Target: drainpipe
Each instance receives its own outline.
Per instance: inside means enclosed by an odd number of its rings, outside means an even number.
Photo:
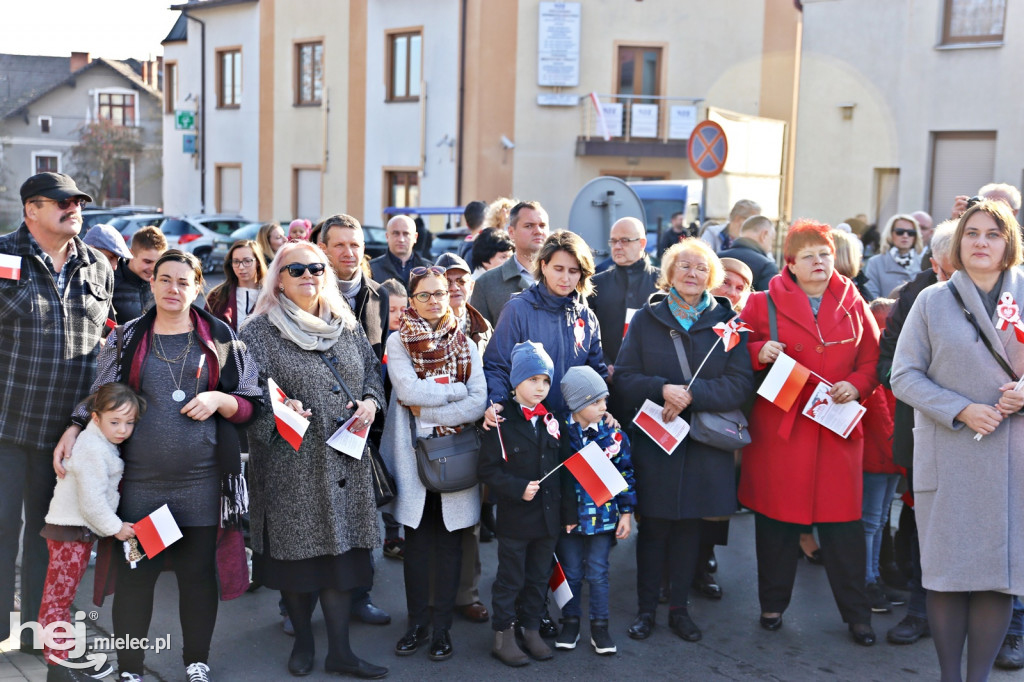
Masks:
[[[206,187],[205,120],[206,68],[205,70],[206,58],[205,22],[191,15],[188,11],[183,9],[182,13],[187,19],[197,22],[201,28],[200,40],[201,58],[200,66],[201,70],[201,84],[199,102],[199,117],[198,140],[200,155],[200,191],[201,213],[206,214]]]
[[[460,28],[460,62],[458,116],[457,141],[456,196],[456,205],[462,205],[463,157],[465,94],[466,61],[467,9],[467,0],[462,0],[461,5]]]

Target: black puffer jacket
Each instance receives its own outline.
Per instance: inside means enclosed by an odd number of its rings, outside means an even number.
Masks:
[[[113,303],[117,324],[123,324],[133,319],[140,317],[154,305],[154,298],[151,290],[150,283],[137,276],[128,266],[126,261],[122,259],[114,273],[114,282]]]

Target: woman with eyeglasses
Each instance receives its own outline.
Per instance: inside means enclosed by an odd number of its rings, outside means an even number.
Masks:
[[[220,600],[242,596],[249,585],[239,524],[245,508],[245,487],[241,479],[238,430],[257,414],[260,394],[254,361],[229,326],[193,305],[203,286],[202,265],[194,255],[169,249],[156,261],[152,282],[155,304],[146,314],[112,331],[97,360],[97,377],[92,390],[112,381],[126,382],[147,401],[149,407],[122,448],[124,468],[118,516],[132,524],[166,505],[184,536],[160,553],[129,566],[120,544],[106,547],[105,559],[96,562],[99,574],[114,567],[116,575],[97,578],[100,599],[114,584],[113,621],[118,634],[135,639],[148,637],[156,580],[169,560],[177,578],[186,677],[190,682],[208,679],[210,647]],[[117,651],[120,680],[142,680],[145,650],[128,648]],[[83,403],[72,417],[74,424],[84,425],[89,416]],[[81,429],[72,425],[64,435],[72,442]],[[59,460],[54,462],[58,475],[65,473]]]
[[[961,655],[967,643],[967,680],[987,680],[1011,620],[1012,596],[1024,594],[1024,540],[1020,525],[1024,515],[1024,395],[1015,379],[1024,373],[1024,333],[1019,315],[1024,296],[1020,228],[1012,212],[1003,202],[988,200],[968,208],[957,224],[950,255],[955,271],[949,279],[927,288],[918,296],[899,335],[890,378],[894,394],[915,409],[912,482],[919,539],[923,588],[927,590],[927,617],[944,681],[961,679]]]
[[[207,294],[205,309],[216,317],[224,321],[237,332],[241,325],[253,312],[267,271],[261,248],[254,240],[239,240],[232,244],[225,258],[223,269],[226,280]]]
[[[629,404],[629,414],[636,413],[647,398],[663,406],[662,418],[671,420],[678,416],[689,422],[696,411],[717,411],[741,408],[754,387],[743,334],[735,348],[725,352],[713,327],[736,317],[728,299],[710,293],[724,281],[725,271],[720,261],[706,242],[696,238],[685,238],[665,251],[656,292],[633,318],[615,362],[615,387]],[[668,625],[683,640],[695,642],[703,636],[687,610],[689,590],[698,572],[704,573],[710,552],[701,555],[702,518],[727,517],[737,511],[734,453],[685,438],[669,456],[655,441],[638,430],[631,439],[639,522],[637,541],[637,587],[638,615],[627,631],[632,639],[646,639],[653,629],[663,573],[668,573],[670,588]],[[694,381],[688,381],[707,355],[708,359]],[[677,340],[685,356],[688,373],[684,373]]]
[[[353,417],[349,432],[366,431],[384,401],[380,364],[358,322],[339,291],[335,275],[323,251],[308,242],[290,242],[281,247],[274,258],[253,314],[242,327],[241,335],[257,364],[265,412],[249,427],[251,499],[250,521],[254,580],[280,592],[296,635],[287,669],[294,675],[307,675],[314,669],[315,648],[311,620],[316,591],[326,620],[328,645],[324,670],[367,678],[384,677],[389,670],[362,660],[351,649],[349,635],[351,588],[372,584],[371,550],[381,545],[369,459],[365,447],[359,459],[327,446],[327,440]],[[270,403],[277,400],[279,408],[309,420],[302,440],[286,440],[287,428],[278,425]],[[273,380],[281,391],[272,394],[268,381]]]
[[[801,219],[790,228],[784,247],[785,269],[770,282],[769,291],[751,294],[742,317],[753,329],[748,338],[748,349],[754,370],[768,370],[783,353],[813,373],[787,412],[759,395],[750,416],[751,443],[744,451],[739,488],[739,502],[754,511],[761,627],[778,631],[791,597],[799,556],[801,534],[817,528],[822,558],[839,611],[855,642],[868,647],[875,642],[868,596],[865,588],[866,550],[861,520],[864,434],[859,422],[846,439],[801,413],[818,383],[827,382],[829,399],[839,405],[866,398],[878,383],[876,372],[879,333],[875,320],[851,280],[835,271],[835,245],[828,225]],[[777,334],[771,332],[769,304],[774,308]]]
[[[868,294],[867,300],[883,297],[889,297],[894,289],[904,283],[909,281],[921,271],[921,261],[924,248],[920,233],[920,226],[913,216],[899,213],[888,220],[880,236],[880,254],[868,259],[864,267],[864,273],[866,277],[865,288]]]
[[[407,630],[394,647],[397,656],[412,655],[429,641],[428,653],[430,660],[441,661],[452,657],[453,646],[450,632],[459,584],[463,531],[479,522],[481,503],[479,486],[456,492],[439,494],[427,490],[418,476],[414,438],[454,434],[471,425],[482,416],[486,405],[486,381],[479,352],[463,331],[461,322],[449,304],[448,281],[443,266],[413,267],[409,284],[410,307],[402,313],[398,329],[387,341],[388,372],[393,386],[380,451],[395,476],[398,495],[391,506],[395,519],[405,526],[404,575],[408,615]]]

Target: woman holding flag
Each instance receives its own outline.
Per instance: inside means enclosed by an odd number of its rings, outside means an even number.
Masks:
[[[894,359],[891,381],[895,395],[915,408],[913,487],[920,544],[923,586],[927,589],[927,614],[944,681],[960,679],[962,650],[967,643],[967,680],[987,679],[1010,621],[1012,596],[1024,594],[1024,542],[1019,525],[1024,516],[1024,425],[1020,412],[1024,404],[1024,392],[1018,378],[1024,371],[1024,324],[1020,317],[1020,303],[1024,301],[1024,279],[1018,266],[1022,261],[1019,227],[1010,209],[1000,201],[982,201],[963,213],[953,237],[951,258],[956,271],[948,281],[925,289],[915,302],[901,332]]]
[[[680,416],[689,422],[697,411],[722,411],[740,408],[754,387],[743,333],[729,332],[726,345],[713,327],[726,324],[735,317],[728,299],[714,297],[709,293],[724,280],[724,270],[718,258],[705,242],[690,237],[666,250],[657,287],[665,293],[657,294],[634,316],[615,363],[615,389],[632,402],[630,414],[635,413],[647,398],[663,406],[662,419],[669,421]],[[737,510],[733,450],[723,450],[686,438],[669,455],[652,439],[637,431],[632,439],[639,525],[637,544],[638,616],[627,632],[634,639],[647,639],[653,627],[666,554],[671,586],[669,624],[674,632],[687,641],[698,641],[702,634],[687,612],[687,595],[697,569],[702,517],[728,516]]]
[[[266,411],[249,427],[252,503],[250,516],[254,579],[271,588],[280,590],[295,631],[295,641],[287,669],[295,676],[312,672],[315,651],[311,620],[316,590],[327,624],[328,650],[324,670],[370,678],[385,677],[387,668],[367,663],[352,652],[349,641],[351,588],[372,584],[371,550],[381,545],[365,437],[384,399],[379,362],[359,324],[337,287],[336,277],[323,251],[306,241],[283,244],[275,256],[251,318],[244,323],[241,334],[258,366]],[[340,430],[348,454],[326,444]]]
[[[750,417],[751,444],[744,452],[739,491],[740,503],[756,512],[755,528],[761,627],[772,631],[782,627],[782,615],[790,600],[800,553],[800,534],[817,525],[824,565],[840,612],[856,643],[870,647],[875,641],[865,580],[866,552],[861,521],[863,436],[859,422],[845,438],[802,413],[819,382],[827,388],[827,402],[842,405],[865,399],[877,385],[878,327],[852,282],[834,270],[835,246],[828,225],[800,220],[790,228],[784,247],[785,270],[770,281],[769,290],[751,295],[742,316],[753,329],[747,347],[755,371],[778,365],[765,379],[758,395],[774,395],[774,402],[759,396]],[[777,385],[782,387],[773,393],[766,389]]]

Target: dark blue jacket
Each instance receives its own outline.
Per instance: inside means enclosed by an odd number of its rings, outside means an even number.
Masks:
[[[591,535],[615,531],[621,514],[631,514],[636,503],[634,474],[630,453],[630,439],[619,429],[610,427],[602,421],[597,426],[597,437],[592,439],[606,451],[618,443],[618,451],[611,456],[611,461],[629,486],[599,508],[593,499],[573,476],[563,477],[565,488],[562,493],[564,511],[562,516],[575,517],[577,525],[572,534]],[[566,424],[569,440],[569,453],[575,453],[582,449],[591,439],[586,439],[579,424],[566,418]]]
[[[537,284],[512,297],[503,310],[484,355],[484,369],[487,380],[489,401],[503,403],[509,400],[513,387],[510,382],[512,348],[519,342],[530,341],[542,344],[554,365],[551,390],[545,402],[554,413],[561,414],[568,412],[558,385],[569,367],[589,365],[606,379],[608,373],[603,357],[597,318],[578,293],[568,297],[558,297],[551,294],[543,284]],[[573,326],[579,320],[583,321],[583,339],[581,348],[576,345]]]

